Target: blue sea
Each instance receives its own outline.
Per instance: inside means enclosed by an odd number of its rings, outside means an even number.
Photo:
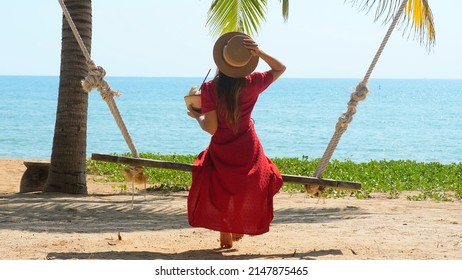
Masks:
[[[372,79],[369,83],[370,92],[367,98],[358,105],[358,110],[352,122],[340,141],[332,158],[357,162],[375,160],[414,160],[420,162],[462,163],[462,80],[424,80]],[[351,93],[360,79],[315,79],[281,78],[261,95],[253,113],[256,129],[268,157],[321,158],[333,133],[338,117],[345,112]],[[111,87],[120,91],[123,95],[115,99],[126,125],[139,152],[150,152],[164,154],[197,154],[209,144],[210,136],[199,129],[197,123],[187,115],[183,97],[192,85],[199,85],[203,78],[107,77]],[[29,158],[49,158],[51,153],[58,94],[58,77],[28,76],[0,76],[0,157]],[[87,142],[87,155],[94,153],[125,153],[129,150],[107,106],[96,90],[89,94]]]

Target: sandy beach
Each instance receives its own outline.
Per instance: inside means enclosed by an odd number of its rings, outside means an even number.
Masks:
[[[218,234],[209,230],[190,227],[187,221],[186,208],[187,193],[142,192],[143,188],[135,194],[133,204],[130,192],[124,192],[110,186],[117,184],[95,182],[93,176],[88,176],[88,196],[80,196],[52,193],[19,193],[19,184],[25,168],[23,159],[11,159],[1,158],[0,163],[0,212],[0,260],[91,259],[115,260],[120,259],[140,260],[163,259],[169,260],[186,259],[200,260],[209,259],[285,259],[350,260],[383,259],[398,260],[462,260],[462,202],[408,201],[403,193],[399,199],[387,199],[386,195],[377,193],[367,200],[359,200],[355,198],[323,199],[310,198],[303,194],[278,193],[275,199],[275,216],[270,232],[260,236],[246,236],[231,249],[219,249]]]

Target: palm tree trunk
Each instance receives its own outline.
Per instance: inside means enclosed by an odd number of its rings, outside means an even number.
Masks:
[[[81,81],[87,74],[86,60],[65,18],[63,16],[62,33],[61,63],[58,102],[50,168],[47,182],[45,188],[45,192],[60,192],[72,194],[87,194],[86,177],[86,149],[87,127],[88,94],[82,89]],[[65,3],[84,42],[89,52],[91,48],[92,28],[92,9],[91,0],[66,0]]]

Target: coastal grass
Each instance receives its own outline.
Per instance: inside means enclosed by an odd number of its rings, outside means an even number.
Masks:
[[[409,200],[427,200],[445,201],[462,200],[462,163],[443,164],[438,162],[425,163],[408,160],[373,160],[359,164],[348,160],[341,161],[337,160],[331,160],[322,177],[338,180],[362,182],[362,189],[357,191],[349,191],[327,188],[323,197],[330,198],[336,198],[348,196],[353,196],[360,199],[368,199],[371,193],[378,192],[385,193],[391,199],[400,197],[404,192]],[[172,192],[188,190],[191,182],[191,173],[171,170],[151,168],[145,168],[144,172],[148,179],[148,190],[159,190]],[[126,191],[128,183],[123,175],[123,170],[126,166],[114,163],[102,162],[87,159],[87,174],[101,175],[102,180],[108,182],[119,182],[112,187]],[[320,159],[305,157],[299,158],[272,158],[273,162],[277,165],[281,173],[295,175],[312,176]],[[192,163],[196,155],[164,155],[152,153],[141,153],[140,157],[150,159],[187,163]],[[284,184],[283,191],[292,192],[305,192],[303,186],[294,184]],[[123,154],[123,156],[130,156],[130,154]]]

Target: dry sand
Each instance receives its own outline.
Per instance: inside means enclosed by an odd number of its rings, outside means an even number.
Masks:
[[[25,168],[22,159],[0,159],[0,222],[0,260],[61,259],[165,259],[169,260],[182,259],[279,259],[362,260],[368,259],[415,260],[462,260],[462,202],[408,201],[403,193],[399,199],[388,199],[382,194],[373,194],[372,199],[362,200],[352,198],[319,200],[300,194],[279,193],[275,198],[275,218],[269,233],[259,236],[246,236],[231,249],[225,250],[218,249],[218,234],[202,228],[192,228],[188,225],[186,211],[187,192],[170,194],[157,192],[135,194],[133,206],[131,194],[111,188],[111,184],[95,182],[92,177],[88,178],[89,196],[40,193],[19,194],[19,184]]]

